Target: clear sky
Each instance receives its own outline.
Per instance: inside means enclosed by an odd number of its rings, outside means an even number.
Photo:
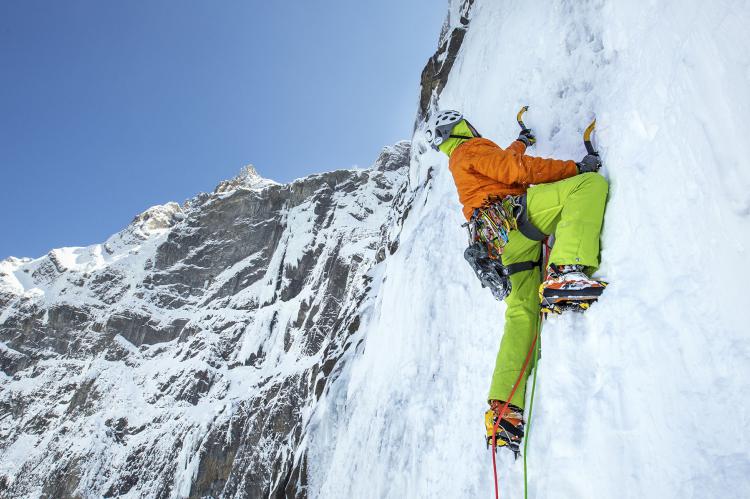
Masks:
[[[38,257],[55,247],[82,246],[104,241],[146,208],[172,200],[180,202],[235,175],[244,164],[253,163],[263,176],[284,182],[315,172],[372,164],[382,146],[410,137],[417,106],[420,74],[426,60],[433,54],[447,7],[447,0],[287,0],[205,1],[25,0],[0,2],[0,259],[11,255]]]

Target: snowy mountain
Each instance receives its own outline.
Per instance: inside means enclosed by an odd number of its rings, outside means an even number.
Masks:
[[[374,277],[367,272],[389,253],[390,237],[400,215],[393,200],[404,196],[410,149],[405,141],[385,149],[371,169],[329,172],[282,185],[262,178],[250,166],[232,180],[179,206],[176,202],[150,208],[102,245],[54,250],[41,259],[9,259],[0,263],[0,364],[3,369],[0,429],[0,494],[4,497],[243,497],[294,496],[304,478],[305,454],[298,451],[312,410],[343,353],[360,340],[360,310]]]
[[[746,32],[750,4],[741,1],[633,3],[605,0],[540,2],[451,0],[436,53],[424,67],[414,140],[386,148],[372,169],[330,172],[283,185],[263,180],[253,168],[184,204],[153,207],[102,245],[54,250],[39,260],[8,259],[0,268],[0,497],[308,497],[312,498],[493,497],[490,453],[484,448],[482,414],[502,328],[503,306],[479,285],[462,256],[467,237],[446,158],[424,146],[424,118],[437,108],[460,108],[483,135],[505,146],[518,135],[515,112],[529,104],[526,120],[540,139],[530,154],[578,160],[584,155],[581,130],[596,115],[599,147],[610,184],[600,275],[611,283],[602,299],[585,314],[550,318],[544,326],[529,450],[529,498],[750,498],[750,412],[750,338],[744,326],[740,275],[750,247],[750,143],[744,133],[750,120],[750,37]],[[498,453],[501,497],[523,496],[523,467],[507,452]]]

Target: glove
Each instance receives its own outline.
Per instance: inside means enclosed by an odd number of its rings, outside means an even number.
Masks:
[[[525,128],[520,132],[517,140],[523,142],[528,148],[536,143],[536,138],[531,129]]]
[[[600,157],[597,155],[591,154],[587,154],[580,162],[576,163],[578,170],[579,174],[583,173],[596,172],[601,168],[602,164]]]

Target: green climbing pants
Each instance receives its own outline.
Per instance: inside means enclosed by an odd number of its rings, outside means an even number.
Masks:
[[[531,222],[545,234],[554,234],[556,239],[548,262],[560,265],[580,264],[587,267],[587,271],[594,272],[599,266],[600,236],[608,188],[607,180],[597,173],[586,173],[559,181],[530,187],[527,192],[527,207]],[[537,266],[531,270],[519,272],[511,276],[512,290],[507,298],[504,330],[489,393],[489,400],[506,400],[518,378],[539,325],[541,270]],[[502,258],[504,264],[528,261],[539,261],[541,254],[541,243],[527,238],[515,229],[511,234]],[[524,409],[526,379],[533,366],[529,365],[523,375],[518,388],[510,403]]]

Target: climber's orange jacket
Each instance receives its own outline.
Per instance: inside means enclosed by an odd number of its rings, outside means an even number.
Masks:
[[[453,176],[465,217],[469,220],[474,210],[486,205],[489,199],[511,195],[523,194],[531,184],[547,183],[574,176],[578,173],[575,162],[528,156],[524,154],[526,147],[522,141],[514,141],[507,149],[503,149],[493,142],[484,138],[474,138],[459,145],[450,155],[449,168]]]

